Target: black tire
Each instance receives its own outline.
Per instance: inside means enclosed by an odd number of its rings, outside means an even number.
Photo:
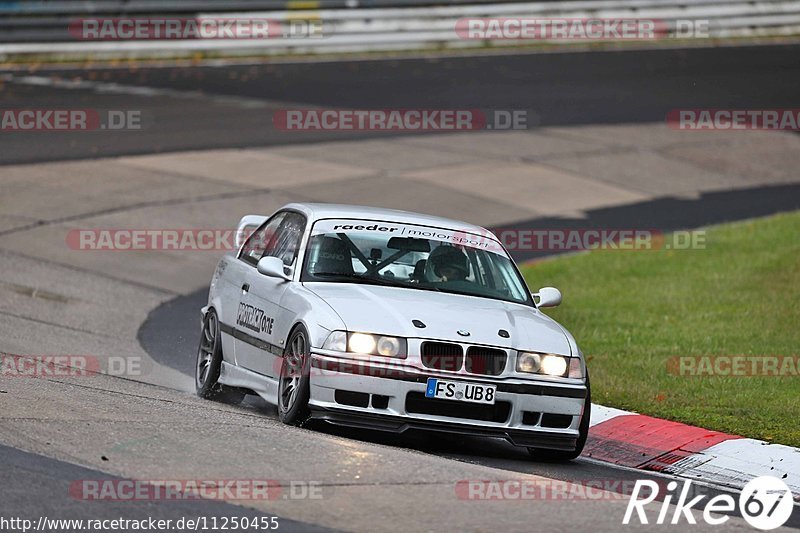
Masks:
[[[302,425],[310,416],[309,402],[310,392],[310,366],[311,358],[307,332],[302,326],[298,326],[291,334],[287,343],[282,360],[278,388],[278,414],[281,421],[289,425]]]
[[[540,448],[528,447],[528,451],[534,460],[545,462],[564,462],[573,460],[580,456],[586,443],[588,436],[591,413],[591,389],[587,371],[587,377],[586,381],[587,393],[583,414],[579,428],[579,435],[576,445],[576,449],[572,451],[555,450]]]
[[[244,399],[246,393],[238,389],[224,386],[218,382],[223,358],[219,325],[219,321],[215,311],[211,309],[206,314],[203,321],[195,368],[195,382],[197,395],[205,399],[220,401],[227,403],[238,404]]]

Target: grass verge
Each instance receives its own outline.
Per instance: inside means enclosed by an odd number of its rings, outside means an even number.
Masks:
[[[707,228],[705,249],[641,251],[602,250],[546,260],[521,268],[531,287],[555,286],[561,289],[565,298],[561,307],[546,311],[573,333],[587,358],[593,385],[593,400],[600,404],[782,444],[800,446],[800,376],[683,376],[667,370],[669,359],[678,356],[783,355],[800,356],[800,211],[749,221]]]

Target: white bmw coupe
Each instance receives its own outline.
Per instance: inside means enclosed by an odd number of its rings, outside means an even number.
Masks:
[[[196,366],[196,388],[200,397],[241,401],[245,394],[257,394],[277,406],[281,421],[297,425],[312,417],[336,424],[400,432],[411,428],[506,438],[515,445],[527,447],[536,459],[569,460],[580,455],[587,437],[591,405],[589,381],[585,361],[572,335],[539,309],[560,304],[562,294],[549,286],[532,295],[507,251],[490,231],[467,223],[408,212],[345,205],[293,203],[268,216],[245,215],[238,226],[237,249],[220,259],[210,285],[208,305],[202,308],[202,331]]]

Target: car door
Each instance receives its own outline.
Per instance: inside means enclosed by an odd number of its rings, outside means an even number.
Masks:
[[[236,269],[240,271],[238,275],[231,277],[237,281],[235,304],[235,309],[232,314],[230,324],[234,334],[234,349],[237,365],[246,368],[250,368],[249,360],[253,357],[254,344],[259,344],[259,339],[257,335],[261,330],[261,319],[266,317],[257,316],[253,307],[249,300],[249,294],[253,280],[262,277],[256,270],[256,265],[276,233],[287,212],[278,212],[266,221],[249,236],[238,253]],[[264,328],[268,327],[265,322]]]
[[[280,362],[288,329],[294,321],[294,312],[286,307],[283,302],[285,294],[291,282],[258,274],[250,276],[248,292],[244,293],[241,307],[243,327],[249,328],[247,333],[254,337],[242,345],[241,357],[237,354],[237,360],[241,366],[263,375],[276,378],[280,370]],[[277,257],[283,260],[285,273],[295,272],[299,249],[306,222],[305,216],[295,212],[287,212],[280,221],[274,234],[267,244],[261,257]]]

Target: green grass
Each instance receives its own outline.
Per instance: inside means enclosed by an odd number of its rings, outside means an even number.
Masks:
[[[559,308],[544,310],[572,332],[587,359],[592,381],[593,402],[781,444],[800,446],[800,377],[681,377],[667,371],[667,359],[673,356],[737,355],[800,355],[800,211],[756,220],[707,228],[706,249],[642,251],[600,250],[542,261],[521,268],[531,287],[554,286],[561,289],[565,299]]]

